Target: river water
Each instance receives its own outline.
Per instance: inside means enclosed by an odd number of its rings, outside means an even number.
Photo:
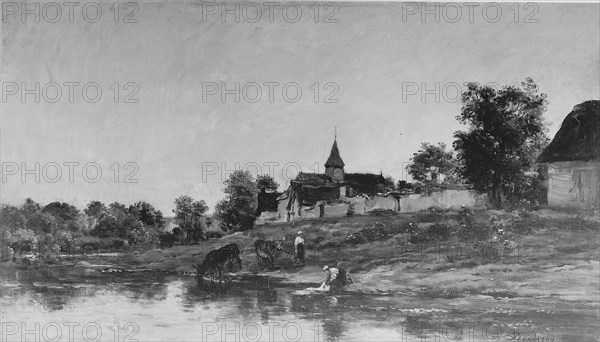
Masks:
[[[188,275],[173,275],[151,272],[132,272],[111,268],[86,267],[79,268],[57,267],[52,268],[24,269],[4,274],[0,286],[1,341],[109,341],[113,342],[140,341],[372,341],[500,341],[515,340],[515,329],[519,330],[517,337],[538,336],[540,325],[528,326],[526,320],[503,309],[500,301],[494,302],[489,299],[465,298],[448,299],[416,297],[408,294],[382,295],[364,294],[351,291],[323,294],[307,294],[303,289],[314,284],[287,284],[275,278],[247,275],[222,286],[199,284],[195,277]],[[536,323],[543,317],[536,313]]]

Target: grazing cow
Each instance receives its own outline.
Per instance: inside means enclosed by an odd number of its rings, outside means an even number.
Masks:
[[[260,239],[255,241],[254,245],[256,254],[259,262],[262,261],[266,264],[268,268],[273,268],[275,259],[283,250],[283,245],[285,238],[275,241],[271,241]]]
[[[194,267],[197,271],[198,276],[202,277],[206,274],[209,274],[214,277],[218,275],[219,279],[221,278],[225,264],[230,263],[237,263],[241,270],[241,261],[239,246],[236,244],[229,244],[217,250],[210,251],[206,256],[201,264],[194,265]]]

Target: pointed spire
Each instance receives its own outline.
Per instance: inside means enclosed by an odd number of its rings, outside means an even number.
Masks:
[[[337,144],[337,140],[335,138],[332,146],[330,155],[325,164],[325,167],[334,167],[343,168],[345,165],[340,155]]]

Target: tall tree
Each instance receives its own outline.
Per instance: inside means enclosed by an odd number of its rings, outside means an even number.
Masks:
[[[255,215],[258,203],[257,197],[258,189],[256,184],[253,179],[252,175],[247,171],[238,170],[231,174],[229,178],[224,183],[227,187],[223,190],[226,194],[226,198],[221,201],[217,204],[215,212],[217,216],[221,221],[221,227],[223,231],[234,230],[247,230],[253,227],[256,217]]]
[[[452,151],[447,151],[445,144],[440,142],[436,145],[424,142],[418,152],[414,153],[412,159],[412,164],[406,167],[413,180],[419,183],[427,189],[427,192],[430,191],[432,186],[442,183],[452,183],[457,181],[456,176],[456,172],[457,162],[453,155]]]
[[[205,214],[209,210],[204,200],[196,201],[189,196],[183,195],[175,199],[176,208],[172,211],[176,214],[176,219],[182,234],[181,238],[184,242],[189,243],[198,241],[200,239],[206,239],[206,236],[204,232],[207,228]]]
[[[461,173],[479,192],[487,193],[492,204],[499,207],[522,200],[525,192],[533,184],[538,176],[535,159],[548,140],[546,135],[547,127],[542,115],[546,110],[548,102],[546,94],[541,93],[532,78],[527,78],[519,87],[507,86],[499,90],[474,83],[469,84],[467,89],[462,95],[462,109],[457,118],[461,123],[468,126],[468,130],[455,132],[454,147],[461,162]]]

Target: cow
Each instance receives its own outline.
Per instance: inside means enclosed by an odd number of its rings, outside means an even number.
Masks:
[[[229,244],[216,250],[210,251],[206,256],[201,264],[193,265],[196,270],[199,277],[203,277],[204,275],[209,274],[214,278],[217,274],[220,281],[222,275],[224,266],[228,263],[238,263],[240,270],[242,261],[240,255],[240,250],[238,244]]]
[[[283,239],[275,241],[271,241],[260,239],[256,240],[254,244],[255,251],[258,259],[258,262],[263,261],[264,265],[265,263],[269,269],[273,268],[275,259],[283,250],[283,244],[285,240],[285,236]]]

